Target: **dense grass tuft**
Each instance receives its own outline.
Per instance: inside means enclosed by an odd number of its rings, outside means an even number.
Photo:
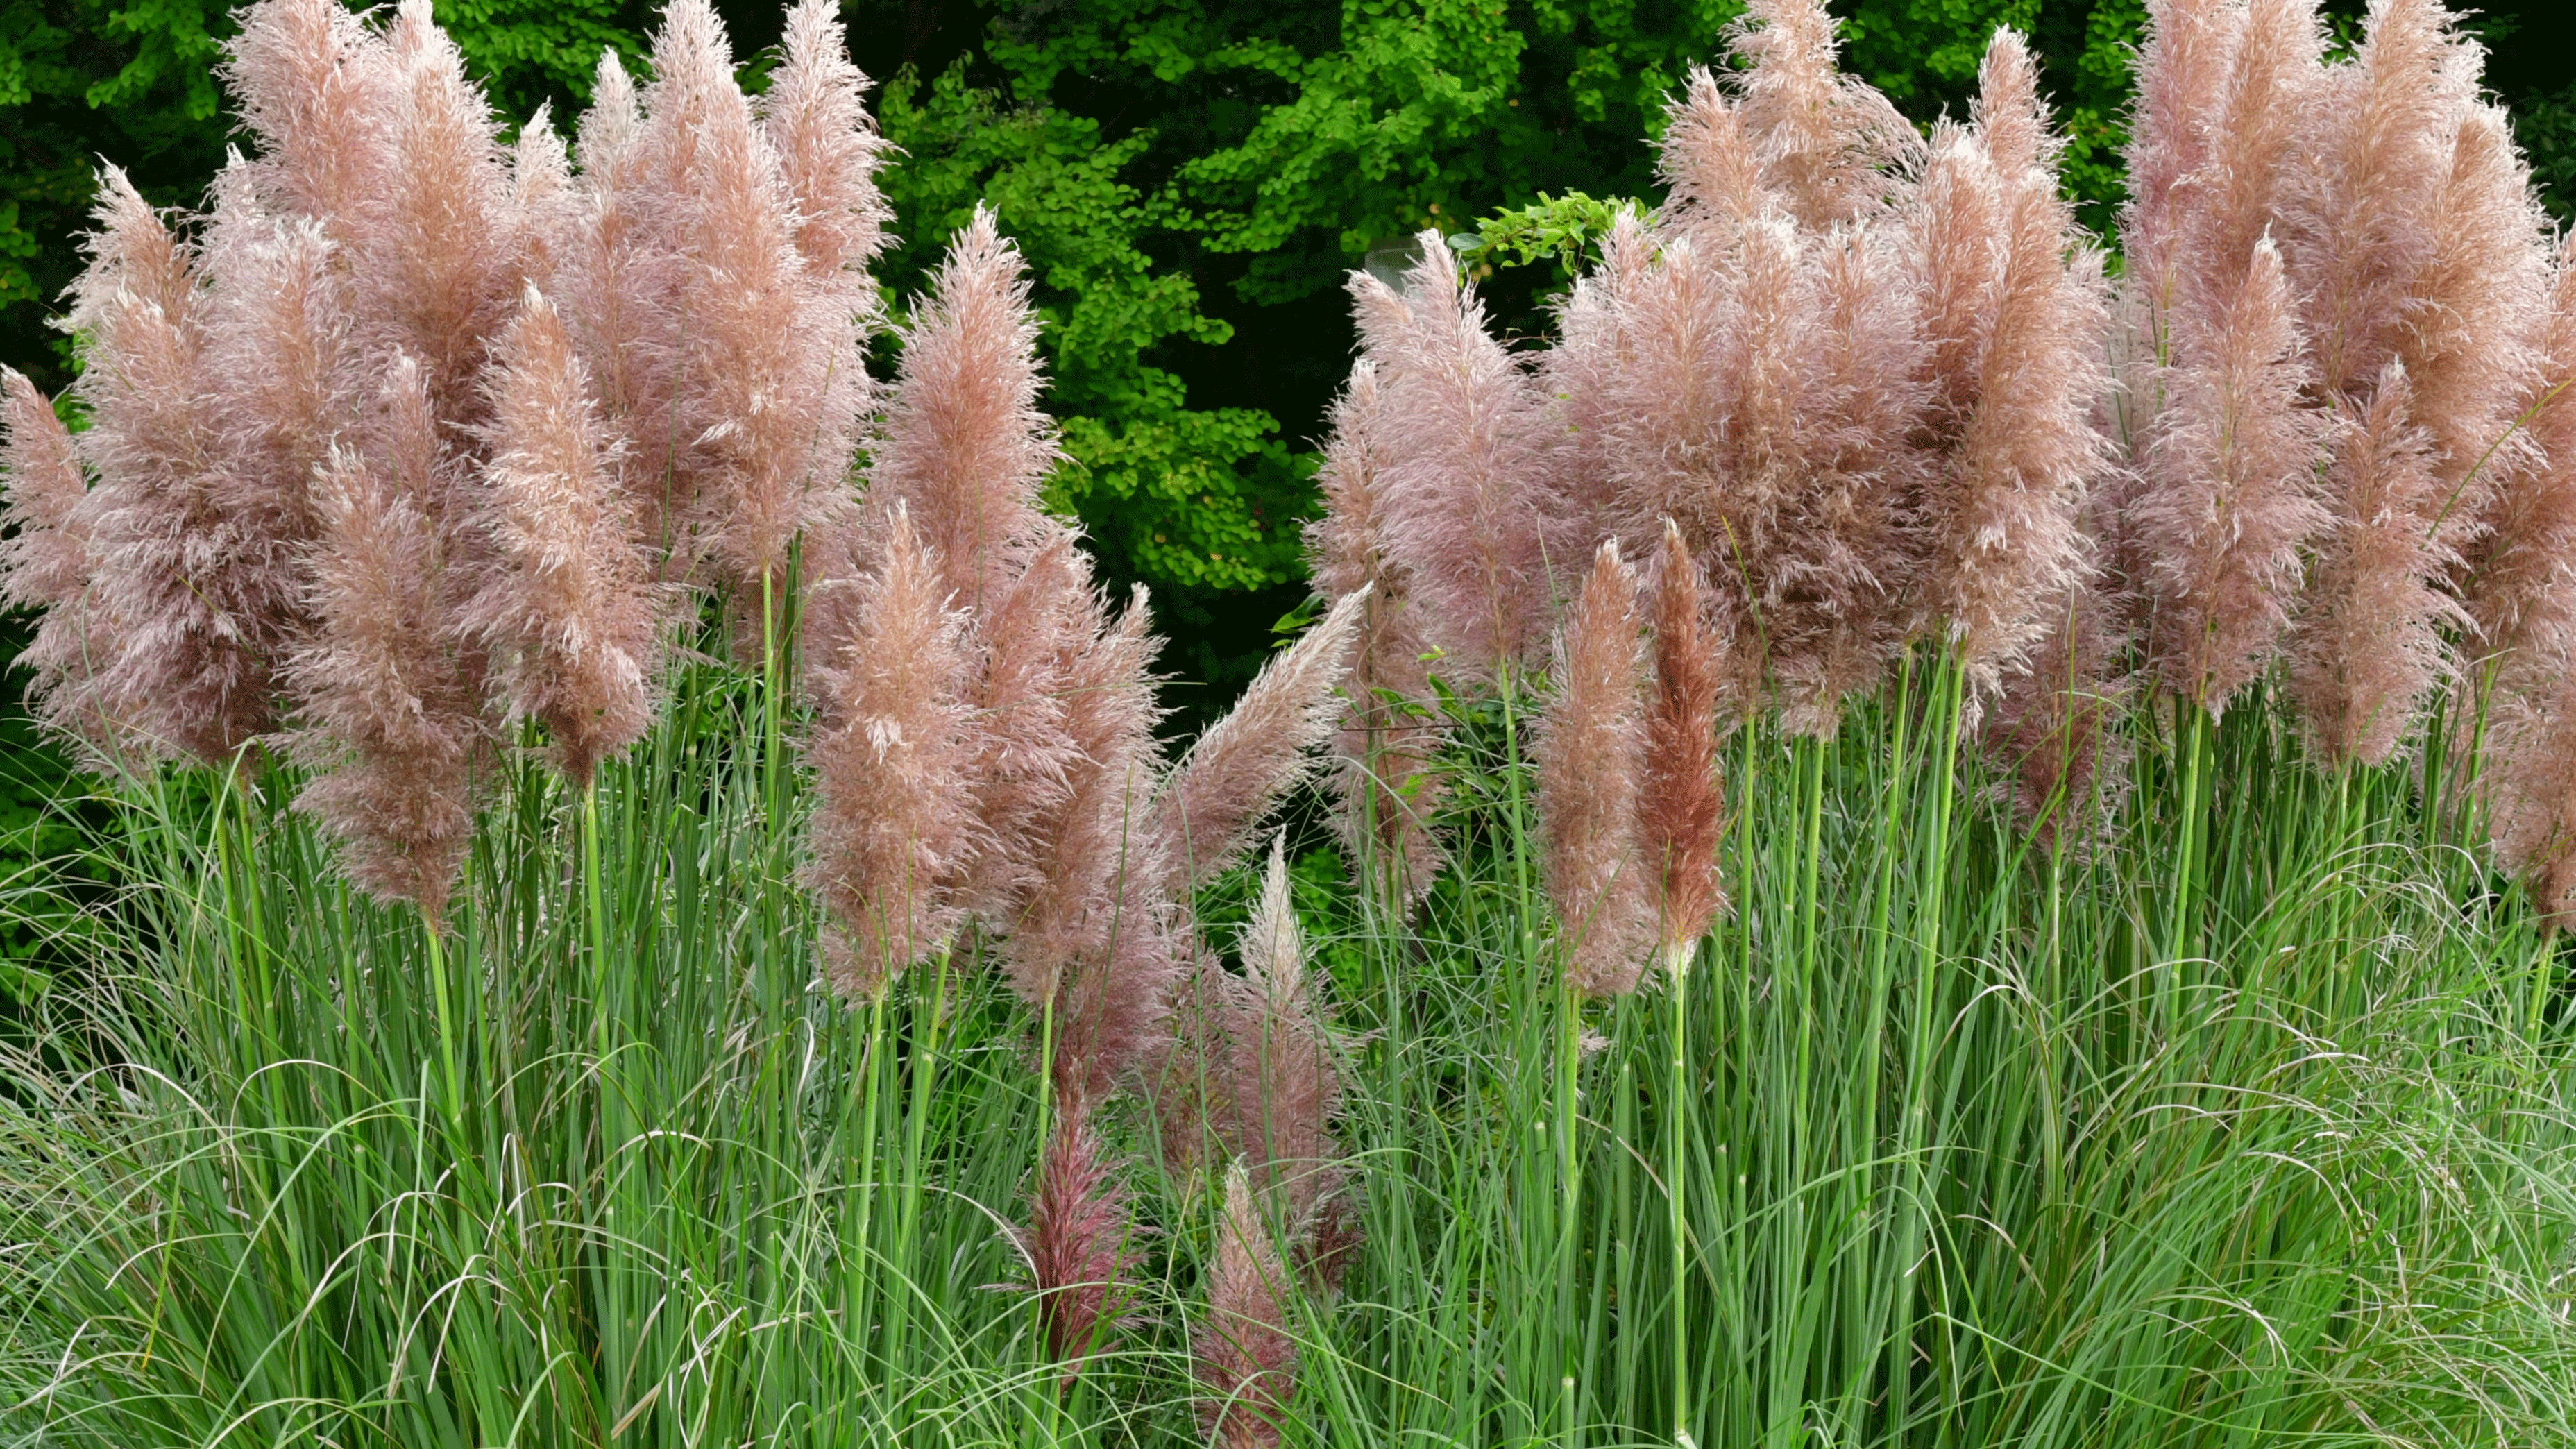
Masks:
[[[1339,1298],[1303,1293],[1289,1443],[1790,1445],[2570,1444],[2576,1428],[2576,1047],[2565,958],[2476,855],[2439,768],[2316,771],[2272,709],[2242,705],[2217,728],[2133,716],[2135,787],[2102,833],[2037,852],[1957,733],[1954,679],[1921,662],[1825,743],[1753,729],[1728,744],[1731,900],[1677,1001],[1667,981],[1570,1018],[1526,816],[1520,726],[1496,706],[1458,707],[1447,875],[1417,915],[1396,920],[1319,844],[1296,870],[1298,902],[1337,1007],[1364,1238]],[[1143,1109],[1122,1096],[1097,1119],[1130,1164],[1144,1279],[1103,1351],[1060,1392],[1013,1236],[1042,1129],[1033,1021],[967,944],[856,1010],[817,984],[815,909],[794,883],[798,825],[770,816],[759,685],[702,665],[634,760],[602,770],[595,873],[584,869],[583,801],[531,763],[496,780],[445,940],[341,883],[283,774],[177,772],[112,788],[94,844],[123,883],[7,1058],[0,1133],[0,1440],[31,1444],[1184,1444],[1198,1439],[1188,1338],[1215,1252],[1221,1180],[1165,1181]],[[1237,909],[1240,875],[1211,888],[1210,922]]]

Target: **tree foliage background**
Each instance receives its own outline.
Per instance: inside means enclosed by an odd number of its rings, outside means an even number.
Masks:
[[[1303,596],[1297,531],[1310,505],[1311,448],[1352,341],[1340,281],[1371,244],[1432,226],[1453,232],[1544,195],[1653,196],[1650,148],[1664,98],[1694,61],[1716,54],[1736,0],[846,0],[855,57],[878,80],[881,123],[905,153],[886,176],[901,242],[882,272],[892,297],[907,296],[979,198],[992,202],[1036,269],[1053,410],[1065,428],[1057,501],[1084,519],[1113,581],[1150,584],[1185,717],[1219,702],[1258,665],[1274,622]],[[68,379],[68,340],[47,325],[79,260],[76,240],[100,158],[125,166],[158,203],[196,203],[225,150],[216,64],[231,21],[221,0],[0,0],[0,358],[56,390]],[[2068,179],[2098,227],[2115,203],[2128,63],[2144,0],[1849,0],[1846,61],[1921,122],[1964,105],[1986,35],[2003,23],[2033,34],[2072,142]],[[436,10],[509,116],[581,99],[602,46],[635,56],[654,9],[642,0],[438,0]],[[2576,193],[2576,63],[2558,0],[2518,0],[2479,21],[2496,53],[2489,80],[2516,108],[2524,142],[2562,208]],[[1537,331],[1561,265],[1506,266],[1485,285],[1506,327]],[[756,77],[781,21],[773,0],[724,0],[739,54]],[[2362,0],[2333,0],[2341,24],[2358,16]]]

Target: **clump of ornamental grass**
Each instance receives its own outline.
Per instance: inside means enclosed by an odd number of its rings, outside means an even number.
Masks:
[[[1919,136],[1838,62],[1817,0],[1760,0],[1671,106],[1659,209],[1622,212],[1545,348],[1505,348],[1438,236],[1400,287],[1354,278],[1363,355],[1335,412],[1309,545],[1325,610],[1185,752],[1163,739],[1147,599],[1113,599],[1041,493],[1058,459],[1021,255],[979,208],[909,309],[892,384],[868,382],[879,153],[834,11],[803,0],[757,101],[703,0],[671,7],[641,86],[609,55],[568,147],[542,116],[504,133],[418,0],[377,24],[321,0],[261,0],[231,52],[249,143],[200,215],[156,213],[111,172],[76,305],[86,432],[6,377],[7,599],[37,609],[35,708],[121,778],[98,979],[47,1005],[41,1051],[0,1050],[0,1235],[40,1286],[6,1304],[0,1387],[53,1431],[183,1443],[243,1433],[724,1441],[1121,1434],[1219,1443],[1611,1438],[2086,1441],[2548,1439],[2567,1419],[2564,977],[2549,933],[2576,901],[2576,720],[2565,505],[2569,288],[2467,38],[2431,0],[2377,0],[2352,60],[2331,65],[2309,0],[2158,0],[2144,50],[2117,290],[2059,194],[2057,140],[2024,42],[1996,35],[1968,119]],[[1229,963],[1200,920],[1324,750],[1359,891],[1299,903],[1276,835]],[[2538,907],[2463,914],[2462,786]],[[720,609],[742,669],[673,647]]]

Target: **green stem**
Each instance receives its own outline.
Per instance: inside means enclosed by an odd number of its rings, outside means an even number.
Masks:
[[[433,987],[448,1102],[448,1114],[452,1125],[462,1128],[462,1098],[457,1056],[455,1022],[441,941],[440,924],[425,905],[421,910]]]
[[[1668,996],[1671,1015],[1665,1175],[1667,1193],[1671,1285],[1669,1330],[1672,1338],[1674,1440],[1677,1445],[1689,1443],[1690,1373],[1687,1272],[1686,1118],[1688,1114],[1688,975],[1699,943],[1695,939],[1679,946],[1670,959]]]

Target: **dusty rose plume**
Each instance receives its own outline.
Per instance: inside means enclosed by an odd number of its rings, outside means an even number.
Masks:
[[[218,506],[214,485],[224,475],[223,426],[208,387],[204,303],[195,255],[112,167],[103,172],[88,267],[73,286],[72,328],[84,340],[84,370],[75,388],[93,418],[77,447],[98,482],[88,507],[96,563],[88,611],[88,647],[104,662],[97,679],[102,713],[131,733],[127,743],[147,755],[190,756],[217,766],[272,726],[271,675],[302,588],[292,553],[281,541],[241,527]]]
[[[1384,548],[1408,578],[1408,598],[1421,612],[1425,636],[1449,657],[1444,669],[1462,681],[1486,680],[1530,654],[1542,642],[1553,590],[1547,567],[1548,547],[1563,518],[1547,455],[1553,436],[1542,401],[1526,372],[1487,332],[1483,306],[1460,281],[1456,262],[1438,233],[1423,233],[1424,258],[1397,292],[1363,272],[1350,278],[1365,354],[1376,366],[1387,395],[1379,432],[1386,463]]]
[[[1357,645],[1344,690],[1347,700],[1333,744],[1333,784],[1343,805],[1336,824],[1351,854],[1404,900],[1428,888],[1438,873],[1438,844],[1428,824],[1439,800],[1441,778],[1429,768],[1441,738],[1423,657],[1429,646],[1420,631],[1403,572],[1387,553],[1387,459],[1383,443],[1385,395],[1375,366],[1364,360],[1355,366],[1347,391],[1335,403],[1318,484],[1325,508],[1305,534],[1309,570],[1319,592],[1337,599],[1367,591],[1357,626]]]
[[[1114,622],[1081,569],[1065,573],[1058,618],[1065,629],[1054,679],[1063,704],[1062,731],[1070,747],[1061,783],[1046,792],[1026,833],[1028,888],[1014,906],[1003,951],[1004,970],[1022,1000],[1038,1010],[1055,1004],[1054,1067],[1061,1089],[1100,1098],[1161,1043],[1170,993],[1185,971],[1186,938],[1165,885],[1171,868],[1148,824],[1162,766],[1153,726],[1160,717],[1148,663],[1155,649],[1141,592]]]
[[[2310,492],[2319,450],[2319,418],[2298,404],[2308,373],[2300,354],[2279,253],[2268,239],[2258,244],[2245,284],[2227,309],[2211,317],[2187,310],[2178,318],[2170,400],[2149,443],[2146,488],[2132,510],[2148,554],[2155,611],[2152,650],[2164,687],[2215,715],[2266,668],[2300,583],[2302,547],[2328,519]]]
[[[784,56],[759,104],[761,119],[793,201],[796,244],[812,273],[836,289],[853,315],[873,316],[876,299],[862,269],[886,243],[883,228],[892,215],[872,181],[888,147],[878,136],[863,103],[869,80],[850,61],[839,6],[831,0],[797,0],[785,17]]]
[[[1293,1394],[1298,1351],[1286,1321],[1294,1284],[1273,1245],[1246,1174],[1239,1163],[1226,1174],[1215,1259],[1209,1270],[1206,1318],[1193,1337],[1195,1372],[1202,1391],[1198,1410],[1203,1431],[1215,1449],[1270,1449],[1281,1442],[1287,1406]]]
[[[890,521],[879,572],[862,584],[849,638],[815,642],[833,691],[832,724],[806,747],[818,778],[809,877],[841,929],[826,953],[833,983],[850,993],[874,993],[912,962],[942,947],[964,921],[955,899],[955,883],[977,841],[970,773],[973,721],[966,696],[972,667],[964,617],[948,609],[942,572],[898,505]]]
[[[463,56],[432,18],[430,0],[402,0],[382,41],[391,74],[380,119],[384,161],[369,193],[343,202],[355,300],[353,316],[361,347],[373,357],[402,352],[420,362],[433,406],[441,417],[462,422],[480,421],[479,377],[488,343],[508,321],[519,299],[522,238],[498,124],[479,88],[465,78]]]
[[[121,732],[103,709],[96,681],[111,640],[91,637],[89,598],[93,569],[87,484],[73,439],[39,389],[14,369],[0,369],[0,479],[5,479],[5,506],[0,513],[12,536],[0,543],[0,603],[41,612],[33,637],[16,662],[32,674],[26,686],[27,708],[36,719],[65,738],[83,741],[94,754],[113,759]]]
[[[1658,159],[1658,175],[1668,189],[1660,230],[1721,248],[1735,228],[1781,206],[1773,194],[1745,118],[1706,66],[1692,67],[1682,97],[1669,105],[1666,128]]]
[[[1656,909],[1649,890],[1657,866],[1642,856],[1637,830],[1638,790],[1642,775],[1637,580],[1612,542],[1600,549],[1558,640],[1554,690],[1534,749],[1546,884],[1564,941],[1567,981],[1588,996],[1612,995],[1633,988],[1653,939]]]
[[[1713,601],[1677,527],[1666,526],[1653,589],[1653,684],[1644,719],[1637,838],[1645,869],[1654,872],[1661,960],[1668,971],[1682,972],[1725,898],[1718,874],[1718,849],[1726,815],[1718,759],[1720,722],[1718,652],[1727,646],[1707,620]]]
[[[1855,221],[1881,208],[1900,183],[1895,173],[1920,157],[1921,141],[1914,129],[1875,88],[1838,70],[1835,22],[1820,0],[1752,0],[1728,33],[1737,60],[1751,63],[1741,80],[1741,121],[1761,158],[1765,180],[1803,227],[1821,231],[1837,223]]]
[[[2176,256],[2187,215],[2199,197],[2213,143],[2214,99],[2226,93],[2243,13],[2234,0],[2149,0],[2135,71],[2137,94],[2126,152],[2129,199],[2120,225],[2132,294],[2144,309],[2143,330],[2152,338],[2160,336],[2177,287]]]
[[[1124,1280],[1139,1230],[1131,1221],[1124,1192],[1114,1179],[1103,1145],[1091,1125],[1084,1101],[1062,1098],[1032,1189],[1029,1226],[1018,1231],[1050,1356],[1062,1366],[1059,1384],[1069,1384],[1091,1354],[1098,1352],[1127,1310],[1130,1290]]]
[[[2509,673],[2537,664],[2546,669],[2576,646],[2576,268],[2563,238],[2554,264],[2548,318],[2541,335],[2539,373],[2517,408],[2533,446],[2504,467],[2465,575],[2462,601],[2476,632],[2478,653],[2503,657]]]
[[[1177,1174],[1187,1176],[1210,1162],[1238,1162],[1301,1242],[1314,1234],[1346,1178],[1330,1126],[1339,1112],[1340,1090],[1320,989],[1308,974],[1302,932],[1293,908],[1282,840],[1275,837],[1258,899],[1238,941],[1242,974],[1229,974],[1212,958],[1203,958],[1182,998],[1177,1045],[1155,1085],[1167,1156]]]
[[[475,757],[485,742],[484,728],[452,643],[435,529],[412,488],[385,476],[349,450],[334,450],[316,487],[323,531],[312,590],[318,636],[294,657],[288,674],[302,701],[292,748],[316,773],[295,801],[341,841],[343,866],[352,880],[378,899],[414,902],[432,922],[440,920],[471,840]]]
[[[2389,361],[2360,416],[2337,431],[2326,479],[2328,522],[2294,628],[2292,683],[2311,737],[2327,762],[2381,764],[2391,755],[2427,699],[2450,671],[2441,630],[2466,621],[2458,607],[2438,586],[2452,559],[2441,543],[2438,515],[2447,494],[2432,467],[2432,439],[2413,421],[2414,394],[2401,362]]]
[[[1999,246],[1990,264],[1991,312],[1964,397],[1951,398],[1966,413],[1928,502],[1929,555],[1924,604],[1952,637],[1971,682],[1991,691],[2005,669],[2025,658],[2049,627],[2044,611],[2082,567],[2082,546],[2075,520],[2104,449],[2091,424],[2092,403],[2104,386],[2101,258],[2079,238],[2071,209],[2059,194],[2055,162],[2058,145],[2038,101],[2034,63],[2019,35],[1999,30],[1984,59],[1974,130],[1991,172]]]
[[[0,478],[6,478],[6,520],[12,535],[0,544],[0,600],[19,608],[45,609],[76,600],[88,585],[90,568],[85,528],[80,515],[88,490],[73,440],[43,393],[22,372],[0,367]]]
[[[1284,653],[1266,663],[1231,711],[1203,734],[1170,777],[1155,803],[1153,829],[1160,838],[1157,849],[1174,871],[1172,889],[1180,895],[1227,869],[1240,855],[1261,819],[1315,768],[1314,750],[1333,734],[1338,702],[1335,692],[1344,679],[1368,599],[1366,587],[1336,599],[1329,611]]]
[[[903,340],[900,369],[883,419],[881,441],[871,449],[870,494],[883,503],[902,502],[945,567],[961,608],[992,610],[1040,537],[1038,496],[1057,456],[1052,425],[1036,405],[1041,380],[1033,352],[1036,331],[1020,254],[999,232],[991,212],[979,208],[970,224],[956,236]]]
[[[587,375],[555,306],[531,286],[519,315],[497,347],[484,507],[494,564],[464,623],[490,647],[511,712],[544,725],[557,766],[576,787],[587,787],[598,765],[639,739],[653,720],[662,643],[649,564],[632,539],[628,504],[615,479],[620,448],[598,417],[587,389]]]
[[[2295,229],[2296,296],[2302,299],[2319,385],[2329,396],[2363,385],[2394,355],[2408,320],[2408,291],[2436,254],[2438,217],[2451,172],[2453,120],[2476,86],[2475,48],[2460,39],[2441,0],[2373,0],[2363,40],[2350,65],[2329,68],[2321,85],[2310,163],[2290,174],[2284,204]]]
[[[360,210],[383,196],[392,159],[388,110],[402,81],[380,39],[369,34],[358,13],[329,0],[261,0],[240,12],[241,30],[229,46],[225,78],[236,99],[243,127],[257,142],[261,154],[252,167],[260,197],[274,211],[327,220],[335,241],[350,242]]]

